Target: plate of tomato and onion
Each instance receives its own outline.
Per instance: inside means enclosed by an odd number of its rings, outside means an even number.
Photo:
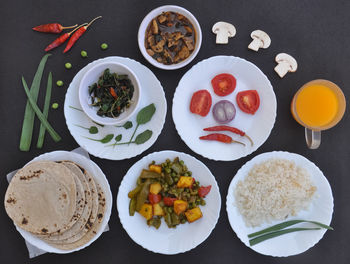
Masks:
[[[275,122],[277,105],[276,98],[271,83],[264,73],[254,64],[242,58],[231,56],[215,56],[202,61],[193,66],[181,79],[175,92],[173,100],[172,116],[177,130],[180,136],[190,149],[203,156],[213,160],[232,161],[248,155],[258,149],[268,138]]]

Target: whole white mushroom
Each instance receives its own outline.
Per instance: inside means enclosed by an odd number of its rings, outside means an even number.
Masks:
[[[249,44],[248,48],[252,50],[257,51],[260,49],[258,48],[264,48],[264,49],[268,48],[271,44],[271,39],[267,33],[261,30],[256,30],[251,33],[251,38],[254,40]]]
[[[234,37],[236,33],[236,29],[232,24],[225,22],[220,21],[220,22],[215,23],[212,29],[212,31],[215,35],[216,33],[216,44],[227,44],[228,42],[228,38],[230,37]]]
[[[274,69],[277,74],[282,78],[288,73],[286,72],[294,72],[297,70],[298,64],[297,66],[297,62],[291,55],[284,53],[279,53],[275,58],[275,60],[278,64]]]

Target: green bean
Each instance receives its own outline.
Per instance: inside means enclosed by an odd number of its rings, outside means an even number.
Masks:
[[[138,185],[138,186],[128,193],[128,197],[131,198],[135,197],[140,191],[142,189],[142,185]]]
[[[288,233],[300,231],[315,230],[319,230],[322,228],[288,228],[290,229],[285,229],[269,233],[259,236],[256,237],[250,240],[249,241],[250,246],[253,246],[259,243],[269,239],[283,235]]]
[[[143,204],[144,204],[148,197],[149,191],[149,187],[151,183],[151,182],[148,178],[145,183],[143,185],[138,195],[137,194],[136,211],[140,211],[141,208]]]
[[[167,212],[165,212],[164,219],[169,228],[173,226],[172,225],[171,214],[170,214]]]
[[[173,183],[173,180],[169,174],[165,174],[165,181],[170,185],[174,184]]]
[[[151,171],[143,169],[141,173],[140,178],[144,179],[159,178],[161,177],[161,174]]]
[[[137,200],[136,202],[136,197],[134,197],[130,200],[129,207],[129,215],[132,216],[135,214],[136,208],[136,204]]]
[[[250,238],[275,231],[277,231],[293,225],[304,222],[309,223],[311,223],[319,226],[329,230],[333,230],[333,228],[329,226],[315,221],[301,220],[291,220],[278,224],[274,225],[270,227],[254,233],[249,234],[248,237],[249,238]]]
[[[173,225],[177,225],[180,224],[179,216],[175,213],[172,213],[171,216],[171,220]]]

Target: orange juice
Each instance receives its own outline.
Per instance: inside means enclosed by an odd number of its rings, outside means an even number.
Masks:
[[[333,121],[338,111],[339,105],[337,97],[334,91],[330,88],[323,85],[315,84],[306,87],[300,91],[296,99],[295,105],[296,107],[296,112],[301,121],[305,124],[310,127],[320,127],[325,126]]]

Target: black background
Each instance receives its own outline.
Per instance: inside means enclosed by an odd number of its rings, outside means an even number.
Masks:
[[[335,81],[343,90],[346,97],[350,98],[349,50],[350,40],[350,2],[346,0],[329,1],[325,0],[265,0],[207,1],[193,0],[181,1],[91,0],[87,1],[69,0],[62,1],[38,0],[8,1],[1,0],[0,13],[1,18],[0,81],[1,150],[0,155],[0,197],[4,197],[7,186],[5,174],[22,166],[37,155],[54,150],[70,150],[77,147],[66,126],[63,111],[64,98],[67,86],[74,76],[83,66],[96,59],[113,55],[132,58],[149,67],[160,80],[164,88],[168,104],[168,111],[163,131],[154,145],[143,154],[131,159],[122,161],[112,161],[93,158],[106,174],[115,198],[121,180],[130,166],[146,154],[156,151],[170,149],[189,153],[204,162],[216,177],[222,195],[222,207],[219,221],[209,238],[196,248],[187,253],[171,256],[155,254],[144,249],[131,240],[121,225],[114,204],[109,224],[111,230],[103,235],[89,247],[76,253],[64,255],[48,254],[29,260],[24,241],[7,216],[2,203],[0,211],[0,263],[7,263],[117,263],[185,263],[234,263],[349,263],[350,217],[349,133],[350,129],[348,109],[343,119],[337,126],[322,134],[322,144],[318,150],[308,150],[304,141],[304,129],[293,120],[289,110],[291,99],[298,88],[308,81],[319,78]],[[274,150],[283,150],[301,154],[317,164],[327,177],[332,187],[335,205],[332,224],[336,231],[327,232],[322,240],[314,247],[302,254],[286,258],[273,258],[258,254],[244,245],[236,236],[229,225],[225,205],[228,185],[238,169],[255,155]],[[231,162],[217,162],[206,159],[192,152],[178,136],[171,117],[172,97],[180,78],[194,64],[204,59],[216,55],[232,55],[244,58],[256,64],[269,78],[276,94],[278,107],[276,123],[266,143],[250,156]],[[20,80],[22,74],[30,84],[44,49],[56,36],[34,32],[30,29],[36,25],[52,22],[59,22],[66,25],[85,22],[98,15],[103,15],[103,19],[97,21],[79,41],[68,54],[62,55],[63,48],[58,48],[48,60],[43,81],[51,70],[55,81],[59,79],[64,80],[64,87],[53,87],[52,101],[58,102],[61,108],[50,112],[49,120],[64,139],[57,144],[47,135],[43,150],[39,150],[34,147],[28,152],[20,152],[18,147],[26,99]],[[166,71],[155,68],[145,61],[137,47],[137,30],[144,16],[153,9],[164,4],[175,4],[185,7],[195,15],[202,27],[203,41],[199,54],[190,65],[176,71]],[[294,56],[300,65],[296,73],[289,73],[281,80],[274,71],[274,58],[278,52],[285,52]],[[215,45],[215,35],[211,33],[212,24],[220,20],[230,22],[236,26],[237,34],[227,45]],[[261,50],[257,53],[246,49],[251,40],[250,32],[256,29],[262,29],[272,37],[272,45],[266,50]],[[79,52],[84,49],[88,51],[88,58],[82,59]],[[64,69],[64,62],[71,62],[74,67],[70,70]],[[108,50],[102,51],[99,45],[104,42],[109,44]],[[39,122],[36,122],[33,141],[36,142]],[[38,104],[42,105],[44,94],[43,87]]]

